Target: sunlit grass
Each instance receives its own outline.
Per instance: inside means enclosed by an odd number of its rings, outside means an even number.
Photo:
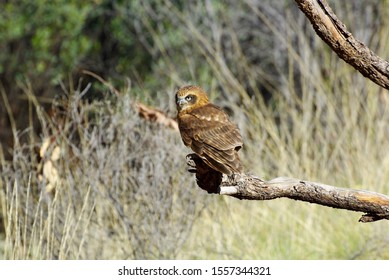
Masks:
[[[194,176],[186,171],[185,155],[190,152],[183,145],[177,132],[140,119],[133,105],[135,92],[142,92],[142,101],[148,102],[174,116],[175,112],[173,101],[174,87],[191,81],[205,88],[215,103],[227,109],[241,130],[244,140],[241,156],[245,171],[265,179],[287,176],[343,187],[370,190],[389,195],[389,94],[368,81],[327,49],[319,39],[302,27],[301,19],[287,11],[283,23],[269,20],[262,23],[258,45],[239,41],[245,28],[238,24],[245,19],[255,22],[270,15],[262,8],[257,11],[250,0],[235,5],[247,12],[244,16],[227,13],[203,23],[200,17],[185,17],[190,11],[183,12],[164,6],[159,15],[170,19],[181,39],[188,43],[173,54],[166,52],[170,46],[146,16],[142,20],[161,53],[155,66],[156,76],[152,86],[145,84],[140,88],[123,89],[118,96],[112,97],[107,89],[107,100],[85,103],[81,97],[89,88],[69,89],[66,108],[55,121],[40,110],[33,93],[25,89],[33,107],[38,113],[44,131],[37,137],[31,137],[26,145],[15,145],[12,160],[6,161],[1,154],[0,209],[4,230],[0,235],[0,258],[9,259],[310,259],[389,259],[389,225],[386,220],[368,224],[357,223],[362,214],[285,199],[269,201],[247,201],[207,194],[196,186]],[[43,175],[43,165],[48,162],[55,147],[60,147],[61,157],[53,163],[59,175],[54,181]],[[382,57],[388,57],[388,37],[383,36],[376,46]],[[53,139],[45,156],[39,159],[37,152],[48,139]],[[231,45],[217,45],[221,31]],[[55,181],[55,190],[47,191],[47,186]],[[13,131],[18,137],[31,131]],[[378,33],[382,33],[387,28],[383,24]],[[261,45],[268,40],[273,47]],[[271,94],[271,98],[262,98],[264,93]],[[157,84],[160,91],[151,92]],[[146,4],[145,13],[152,13]],[[283,33],[284,24],[288,26],[287,32]]]

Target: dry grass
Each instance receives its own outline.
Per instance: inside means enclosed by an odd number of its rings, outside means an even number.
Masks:
[[[132,106],[133,89],[122,90],[119,97],[108,98],[103,102],[83,103],[81,88],[69,93],[61,125],[54,123],[35,106],[44,129],[41,138],[30,137],[29,145],[15,146],[12,161],[1,160],[0,211],[4,221],[5,233],[0,242],[0,253],[4,259],[154,259],[158,258],[215,259],[389,259],[388,223],[384,221],[371,224],[358,224],[359,214],[288,200],[262,201],[239,201],[232,198],[208,195],[195,186],[193,175],[186,172],[185,160],[186,150],[176,132],[144,121],[138,117]],[[157,14],[176,27],[175,42],[168,41],[162,25],[151,25],[151,17],[156,15],[148,4],[142,2],[144,12],[139,23],[140,34],[151,34],[155,49],[155,82],[142,85],[142,99],[174,115],[173,94],[174,88],[190,81],[200,85],[210,92],[213,100],[228,110],[241,129],[245,143],[241,154],[246,171],[268,179],[278,176],[290,176],[345,187],[389,193],[389,98],[388,93],[368,81],[331,53],[315,35],[298,11],[277,1],[230,1],[228,10],[212,1],[189,5],[179,9],[166,0]],[[56,146],[60,147],[61,157],[54,162],[59,177],[54,192],[45,193],[49,179],[39,180],[39,162],[34,151],[49,137],[54,139],[43,162],[47,162]],[[380,24],[373,22],[378,30],[363,33],[355,25],[354,33],[362,34],[374,45],[374,51],[383,57],[388,57],[387,17],[382,17]],[[18,133],[29,135],[30,131]]]
[[[15,150],[13,163],[3,162],[3,174],[1,198],[6,231],[3,253],[5,259],[107,259],[118,258],[143,259],[174,258],[185,241],[196,218],[208,199],[199,199],[206,194],[197,192],[192,181],[185,181],[184,150],[176,133],[139,119],[128,94],[111,103],[80,104],[80,92],[74,92],[70,98],[66,120],[61,128],[52,124],[46,124],[46,131],[50,132],[43,139],[51,138],[52,142],[41,162],[46,165],[54,148],[58,146],[61,151],[59,159],[52,163],[60,176],[57,180],[53,180],[50,173],[39,180],[40,171],[37,162],[33,158],[37,155],[25,153],[31,147],[21,147]],[[54,181],[55,190],[47,192],[47,186]],[[42,146],[38,141],[29,145]]]

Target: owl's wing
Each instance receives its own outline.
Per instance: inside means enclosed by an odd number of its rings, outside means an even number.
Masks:
[[[197,108],[191,112],[182,116],[178,119],[182,138],[185,144],[190,147],[197,154],[211,167],[225,174],[240,173],[242,169],[237,151],[242,147],[243,143],[238,127],[229,121],[228,115],[221,109],[209,103],[208,105]]]

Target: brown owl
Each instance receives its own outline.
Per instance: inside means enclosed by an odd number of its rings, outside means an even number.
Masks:
[[[177,116],[179,128],[184,144],[189,147],[212,169],[228,175],[236,173],[242,173],[243,170],[238,153],[243,143],[238,127],[230,121],[228,115],[220,108],[210,103],[206,94],[199,86],[186,86],[179,89],[176,94],[175,98],[178,114]]]

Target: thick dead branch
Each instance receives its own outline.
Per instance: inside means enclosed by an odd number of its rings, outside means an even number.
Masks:
[[[360,218],[359,222],[371,222],[383,219],[389,220],[389,196],[369,191],[340,188],[328,185],[291,178],[280,177],[269,181],[263,180],[255,176],[244,174],[237,174],[230,176],[220,174],[222,173],[209,175],[213,170],[206,166],[198,156],[192,154],[188,156],[188,164],[192,173],[196,173],[197,182],[200,187],[210,193],[218,193],[222,195],[228,195],[239,199],[254,200],[270,200],[278,198],[286,198],[313,203],[334,208],[342,209],[366,213]]]
[[[346,28],[346,27],[336,16],[325,0],[295,0],[301,10],[310,21],[314,29],[320,38],[327,43],[338,56],[351,65],[366,77],[373,81],[375,83],[386,89],[389,89],[389,62],[381,58],[374,53],[366,46],[361,42],[354,38],[350,32]]]

